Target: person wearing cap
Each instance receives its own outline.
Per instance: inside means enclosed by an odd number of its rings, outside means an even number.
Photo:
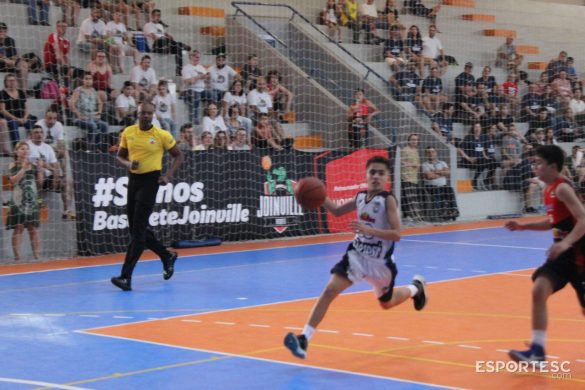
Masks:
[[[203,100],[209,102],[215,103],[218,107],[222,107],[221,102],[225,93],[228,91],[232,81],[237,77],[239,77],[238,73],[226,63],[226,56],[223,52],[216,56],[216,64],[212,66],[208,69],[210,82],[209,87],[204,94]]]
[[[0,21],[0,72],[16,73],[18,81],[19,88],[25,90],[27,89],[29,68],[28,63],[18,56],[15,40],[7,35],[8,28],[6,24]]]
[[[463,93],[462,88],[466,83],[470,83],[475,84],[475,78],[472,73],[473,69],[473,65],[471,62],[467,62],[464,67],[464,71],[459,74],[455,79],[456,94]]]

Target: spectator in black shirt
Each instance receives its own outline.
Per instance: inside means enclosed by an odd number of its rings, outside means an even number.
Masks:
[[[482,71],[482,76],[477,79],[476,81],[476,85],[482,83],[480,84],[484,84],[486,89],[486,93],[491,96],[495,93],[495,88],[497,84],[495,77],[491,75],[491,67],[487,66],[485,66]]]
[[[394,72],[398,72],[400,69],[406,62],[404,58],[404,44],[400,34],[399,28],[396,26],[392,26],[390,29],[390,38],[385,42],[384,49],[384,55],[386,63],[389,65]]]
[[[441,106],[441,111],[435,114],[432,119],[432,123],[431,127],[436,133],[442,137],[444,141],[451,142],[452,138],[453,128],[453,121],[452,117],[455,109],[453,104],[449,102],[444,102]]]
[[[28,90],[28,74],[29,68],[27,62],[18,56],[15,40],[7,35],[7,25],[0,21],[0,72],[16,73],[18,81],[18,87],[23,90]]]
[[[471,62],[467,62],[464,67],[464,71],[458,75],[455,79],[455,94],[459,94],[463,93],[463,86],[468,83],[475,84],[475,78],[472,73],[473,69],[473,65]]]
[[[424,80],[422,84],[422,102],[423,108],[428,115],[431,116],[439,111],[442,103],[447,102],[447,98],[443,91],[443,86],[441,78],[439,76],[440,73],[438,67],[431,67],[431,75]]]
[[[525,136],[526,138],[531,137],[534,132],[539,128],[544,129],[548,129],[546,128],[552,127],[552,120],[547,109],[545,107],[541,107],[538,111],[538,113],[536,117],[529,121],[529,129]]]
[[[245,84],[245,88],[248,92],[256,88],[256,79],[262,75],[262,71],[258,66],[258,58],[255,53],[248,56],[248,60],[246,64],[244,64],[241,74],[243,80]]]
[[[406,57],[411,61],[415,62],[419,70],[419,75],[422,79],[424,76],[424,58],[422,55],[423,43],[419,28],[415,25],[412,25],[407,32],[407,36],[405,42],[405,49]]]
[[[535,120],[539,115],[540,108],[542,107],[542,96],[536,93],[537,86],[533,83],[529,85],[529,91],[522,97],[521,108],[521,122],[530,122]]]
[[[396,73],[389,79],[390,83],[395,87],[396,95],[396,99],[400,101],[418,102],[420,99],[420,78],[416,72],[415,62],[408,62],[406,69]]]

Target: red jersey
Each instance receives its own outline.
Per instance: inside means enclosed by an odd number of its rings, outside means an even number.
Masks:
[[[358,116],[365,117],[369,114],[369,109],[368,100],[366,99],[362,99],[361,101],[357,101],[351,105],[351,109],[353,113],[354,116]]]
[[[551,185],[547,186],[544,190],[544,202],[549,219],[552,226],[553,238],[555,242],[561,241],[566,235],[568,235],[575,225],[575,220],[565,204],[557,198],[556,193],[558,186],[563,183],[571,184],[566,178],[561,176],[554,181]]]
[[[70,42],[67,38],[63,37],[58,37],[58,33],[51,33],[48,38],[44,46],[44,59],[45,67],[50,64],[57,64],[57,57],[55,51],[55,41],[58,40],[58,44],[59,50],[63,55],[67,55],[69,51],[70,47]]]

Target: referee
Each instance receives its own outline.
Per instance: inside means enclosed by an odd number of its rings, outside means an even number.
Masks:
[[[166,185],[182,162],[184,157],[172,135],[168,132],[152,125],[154,106],[150,103],[144,103],[138,117],[138,124],[130,126],[124,129],[121,135],[120,145],[117,156],[117,161],[129,170],[129,179],[127,191],[127,213],[131,240],[129,244],[120,277],[111,277],[111,282],[116,286],[125,291],[131,291],[131,280],[133,271],[145,247],[151,250],[161,258],[164,270],[163,275],[165,280],[170,279],[174,271],[174,264],[177,258],[177,253],[168,251],[156,238],[148,226],[149,217],[154,206],[159,185]],[[169,151],[172,157],[172,165],[165,175],[161,175],[162,161],[165,151]]]

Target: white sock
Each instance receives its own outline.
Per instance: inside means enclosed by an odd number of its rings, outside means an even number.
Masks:
[[[544,347],[546,340],[546,331],[544,330],[533,330],[532,334],[533,334],[532,338],[532,342],[540,346]]]
[[[419,291],[417,287],[414,285],[408,285],[407,287],[410,292],[410,296],[411,298],[415,296]]]
[[[309,341],[312,337],[315,331],[315,328],[314,328],[308,324],[304,326],[302,333],[306,338]]]

